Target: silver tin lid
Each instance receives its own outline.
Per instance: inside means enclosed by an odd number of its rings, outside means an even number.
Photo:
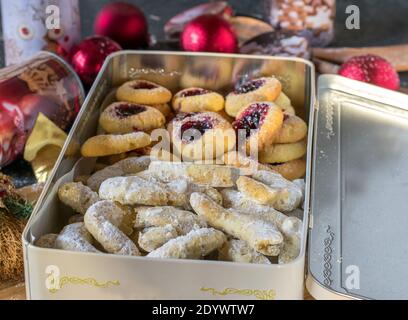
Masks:
[[[363,83],[336,76],[320,76],[318,83],[318,105],[314,112],[315,122],[313,136],[311,191],[311,211],[309,249],[309,268],[308,287],[314,297],[331,298],[346,297],[360,299],[408,299],[408,117],[408,96]]]

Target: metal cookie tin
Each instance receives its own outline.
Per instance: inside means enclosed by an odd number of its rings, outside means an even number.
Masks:
[[[408,158],[408,96],[374,86],[337,76],[320,76],[318,87],[319,104],[314,113],[315,120],[313,133],[312,168],[310,209],[309,266],[308,289],[316,298],[329,299],[335,298],[370,299],[408,299],[408,268],[408,258],[406,252],[408,218],[407,214],[408,174],[407,168]]]
[[[280,79],[298,114],[308,120],[311,129],[313,119],[308,118],[309,112],[314,103],[314,67],[307,60],[258,56],[137,51],[125,51],[113,55],[107,60],[83,106],[48,182],[23,235],[27,294],[29,299],[226,299],[302,299],[304,287],[304,269],[309,206],[308,208],[309,177],[307,181],[304,217],[303,240],[299,257],[290,263],[283,265],[261,265],[208,261],[152,259],[143,257],[133,257],[104,254],[92,254],[40,248],[32,244],[42,234],[59,232],[73,212],[58,201],[57,191],[60,184],[66,181],[72,181],[74,176],[88,173],[94,166],[93,160],[78,160],[80,155],[64,155],[69,145],[79,145],[96,132],[101,107],[113,101],[114,89],[128,79],[142,78],[160,83],[175,92],[182,87],[195,86],[210,88],[222,93],[230,92],[233,85],[254,77],[274,75]],[[308,178],[311,170],[309,162]]]

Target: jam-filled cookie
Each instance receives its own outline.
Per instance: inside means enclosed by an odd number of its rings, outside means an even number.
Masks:
[[[155,108],[138,104],[126,102],[118,102],[112,104],[102,112],[99,121],[99,123],[104,130],[109,133],[128,133],[136,131],[147,131],[161,127],[164,125],[166,120],[164,115],[160,111]]]
[[[279,144],[286,143],[292,143],[297,142],[305,138],[308,129],[307,125],[301,118],[287,114],[284,114],[284,119],[283,124],[281,129],[277,135],[274,142]]]
[[[261,151],[273,143],[275,138],[282,126],[284,115],[281,109],[273,103],[267,102],[256,102],[250,104],[241,111],[232,125],[237,133],[239,143],[244,137],[245,141],[245,146],[241,146],[249,153],[257,146],[258,151]]]
[[[268,165],[271,169],[277,172],[283,176],[285,178],[292,181],[293,180],[299,179],[305,176],[306,170],[306,160],[302,159],[298,159],[290,161],[283,163],[277,163]]]
[[[81,153],[83,157],[98,157],[105,156],[127,152],[144,147],[150,145],[151,141],[150,136],[143,132],[134,132],[130,133],[121,135],[115,135],[111,134],[105,135],[100,135],[89,138],[83,145],[81,149]]]
[[[231,116],[235,117],[238,113],[250,103],[257,102],[272,102],[277,99],[281,92],[282,88],[280,81],[275,78],[264,77],[251,80],[243,84],[227,95],[226,99],[225,108],[226,112]]]
[[[170,134],[174,147],[183,158],[183,160],[207,160],[217,158],[235,147],[236,138],[235,133],[230,123],[218,114],[213,112],[204,112],[202,113],[182,113],[176,116],[168,126],[168,130]]]
[[[119,87],[116,93],[116,96],[119,101],[126,101],[139,104],[151,105],[156,104],[162,104],[167,103],[171,100],[172,96],[171,92],[167,89],[155,83],[145,80],[134,80],[125,83]]]
[[[259,153],[259,161],[266,163],[282,163],[298,159],[303,157],[306,153],[307,149],[307,145],[306,140],[303,140],[295,143],[281,144],[275,144],[266,148]]]
[[[173,98],[172,104],[173,108],[176,112],[183,112],[187,113],[192,112],[199,112],[210,111],[217,112],[223,109],[225,102],[223,96],[213,91],[201,88],[194,87],[185,89],[178,92]]]

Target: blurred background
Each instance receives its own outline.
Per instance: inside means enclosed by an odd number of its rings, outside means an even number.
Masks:
[[[408,0],[336,0],[337,8],[335,28],[335,39],[332,46],[359,46],[386,45],[404,43],[408,43]],[[163,27],[164,23],[172,17],[182,11],[201,3],[205,3],[207,1],[199,0],[127,0],[127,2],[136,4],[146,15],[148,20],[150,33],[154,35],[159,41],[164,38]],[[81,0],[80,5],[81,19],[83,36],[87,36],[93,34],[93,25],[96,14],[105,4],[115,1],[101,0]],[[265,1],[261,0],[229,0],[230,5],[234,8],[237,14],[248,15],[260,18],[264,18]],[[346,15],[345,10],[348,5],[356,5],[360,8],[361,18],[361,30],[347,30],[345,26]],[[0,65],[4,66],[4,55],[2,51],[0,58]]]

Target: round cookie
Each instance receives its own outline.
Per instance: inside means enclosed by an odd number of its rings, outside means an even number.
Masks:
[[[245,133],[245,144],[244,148],[248,154],[251,152],[251,146],[257,146],[258,151],[261,151],[273,143],[275,138],[282,126],[284,115],[280,108],[273,103],[269,102],[256,102],[250,104],[241,111],[232,125],[237,133],[239,143]]]
[[[280,81],[275,78],[267,77],[263,77],[248,81],[240,86],[232,92],[227,95],[225,105],[225,109],[228,115],[234,117],[244,108],[249,104],[255,102],[272,102],[277,99],[281,92],[282,88]]]
[[[154,108],[161,112],[164,116],[167,119],[165,120],[170,120],[174,115],[170,107],[167,103],[165,104],[159,104],[151,105],[150,107]]]
[[[268,165],[271,169],[277,172],[283,176],[285,178],[292,181],[293,180],[299,179],[305,176],[306,170],[306,161],[303,159],[298,159],[294,160],[283,163],[272,164]]]
[[[128,133],[136,131],[147,131],[161,127],[165,124],[166,120],[164,115],[158,110],[152,107],[126,102],[116,102],[107,107],[100,116],[99,123],[104,130],[109,133]]]
[[[221,116],[213,112],[205,112],[201,113],[194,113],[180,114],[174,118],[168,126],[168,130],[170,134],[174,149],[183,157],[183,160],[210,160],[220,156],[234,148],[236,140],[235,132],[230,123]]]
[[[176,112],[186,112],[184,113],[210,111],[217,112],[223,109],[225,104],[224,97],[217,93],[206,89],[195,87],[180,90],[173,98],[172,104],[173,108]]]
[[[83,145],[81,149],[81,153],[83,157],[98,157],[111,155],[118,154],[141,148],[150,145],[151,141],[150,136],[143,132],[135,132],[121,135],[100,135],[89,138]]]
[[[307,144],[305,139],[296,143],[282,144],[275,144],[263,150],[259,154],[259,160],[264,163],[282,163],[290,161],[301,158],[306,154],[307,148]]]
[[[284,118],[282,128],[278,133],[276,137],[274,142],[280,144],[297,142],[305,138],[308,129],[307,125],[301,118],[287,114],[284,114]]]
[[[122,101],[132,102],[132,103],[149,105],[160,104],[168,103],[171,99],[172,95],[169,90],[155,83],[149,81],[143,80],[134,80],[125,83],[117,89],[116,96],[117,100]]]

